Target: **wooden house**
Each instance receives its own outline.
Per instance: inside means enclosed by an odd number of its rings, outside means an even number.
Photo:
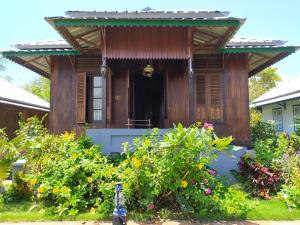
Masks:
[[[0,128],[5,129],[5,133],[7,134],[9,138],[13,138],[15,135],[15,131],[18,127],[18,122],[20,118],[20,113],[24,119],[34,116],[41,118],[50,112],[50,105],[49,103],[19,87],[18,87],[7,81],[1,78],[0,79]],[[46,117],[44,122],[47,127],[48,125],[48,118]]]
[[[17,49],[3,52],[3,56],[34,71],[51,80],[51,95],[50,130],[54,133],[60,133],[74,129],[80,132],[85,126],[88,135],[92,136],[95,142],[107,143],[109,151],[119,148],[120,144],[127,139],[143,134],[148,127],[160,127],[162,132],[179,122],[186,126],[198,121],[214,123],[218,135],[222,136],[233,135],[236,144],[247,145],[249,142],[249,117],[248,78],[296,51],[297,47],[285,45],[282,41],[233,38],[234,35],[243,24],[246,19],[229,17],[228,12],[210,11],[200,11],[182,12],[145,10],[132,12],[82,11],[68,11],[63,17],[46,17],[46,21],[62,36],[65,41],[44,41],[16,45]]]

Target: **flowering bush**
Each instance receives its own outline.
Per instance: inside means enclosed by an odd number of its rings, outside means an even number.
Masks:
[[[188,213],[198,213],[202,214],[225,210],[220,204],[220,200],[224,198],[224,194],[227,190],[222,184],[216,176],[218,172],[208,167],[217,156],[217,151],[225,151],[228,147],[233,138],[215,138],[212,125],[206,124],[201,128],[194,126],[185,129],[180,123],[177,127],[169,131],[161,140],[157,130],[153,130],[150,134],[134,140],[133,146],[124,145],[124,151],[128,158],[122,162],[120,166],[124,172],[120,174],[122,180],[124,184],[124,191],[129,209],[140,210],[144,211],[165,208],[177,211],[182,211]],[[128,152],[134,151],[132,155]]]
[[[217,138],[214,134],[213,124],[206,123],[202,128],[197,124],[186,129],[180,124],[162,137],[158,136],[158,129],[153,129],[148,135],[135,139],[132,147],[127,143],[123,143],[124,153],[118,160],[112,161],[101,153],[99,147],[92,144],[89,138],[85,137],[76,138],[74,133],[66,133],[62,135],[51,135],[43,128],[37,119],[32,119],[22,123],[18,135],[19,140],[16,146],[19,156],[27,160],[22,180],[15,190],[25,187],[28,195],[51,206],[51,212],[62,216],[67,215],[74,216],[81,212],[98,212],[106,215],[111,213],[113,208],[114,185],[116,181],[122,180],[126,199],[126,206],[129,210],[159,212],[163,209],[167,208],[173,211],[203,215],[216,212],[221,212],[227,215],[238,215],[245,211],[248,207],[246,203],[246,194],[236,189],[223,186],[218,176],[218,172],[209,166],[217,156],[217,152],[229,149],[232,138]],[[234,199],[239,202],[229,200]]]

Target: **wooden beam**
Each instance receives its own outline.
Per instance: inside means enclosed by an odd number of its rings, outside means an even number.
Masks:
[[[98,31],[99,28],[97,26],[97,28],[90,30],[87,31],[79,34],[73,37],[76,38],[80,38],[90,34],[94,32]]]
[[[66,27],[62,26],[61,27],[57,27],[57,28],[68,41],[69,42],[70,42],[73,47],[81,52],[82,52],[83,49],[82,48],[80,45],[67,29]]]
[[[201,29],[197,29],[196,32],[197,33],[198,33],[212,37],[217,38],[219,38],[219,35],[212,32],[200,30]]]
[[[218,49],[222,47],[223,47],[223,45],[227,42],[229,37],[232,35],[236,28],[234,27],[229,27],[226,31],[221,37],[219,41],[216,45],[216,48]]]
[[[283,52],[281,53],[269,60],[253,70],[249,72],[249,76],[251,76],[257,73],[270,66],[276,62],[277,62],[284,58],[290,54],[292,53],[290,52]]]
[[[31,64],[26,64],[26,61],[20,58],[16,57],[7,57],[11,60],[31,70],[49,79],[50,78],[50,74],[43,70]]]
[[[78,39],[91,45],[94,47],[98,47],[97,46],[94,42],[92,42],[83,38],[75,38]]]

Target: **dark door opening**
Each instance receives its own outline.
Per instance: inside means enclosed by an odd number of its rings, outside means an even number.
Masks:
[[[146,77],[140,74],[134,75],[133,80],[134,87],[133,102],[133,114],[134,120],[146,120],[150,119],[153,126],[159,128],[163,128],[164,122],[164,88],[163,75],[159,73],[155,73],[150,77]]]

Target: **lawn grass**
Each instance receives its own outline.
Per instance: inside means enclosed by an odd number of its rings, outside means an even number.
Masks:
[[[51,215],[47,214],[45,210],[40,205],[29,211],[35,203],[29,202],[20,202],[16,203],[5,204],[0,210],[0,222],[8,221],[12,222],[23,221],[47,221],[70,220],[111,220],[111,215],[103,215],[96,213],[95,214],[89,213],[82,213],[75,217],[64,217],[62,218],[57,215]],[[229,220],[233,219],[246,220],[300,220],[300,209],[293,209],[289,211],[285,204],[279,200],[274,198],[274,199],[267,201],[262,200],[258,201],[252,201],[254,205],[253,209],[241,218],[233,218],[227,217],[223,215],[210,215],[199,219],[202,220],[208,221],[211,220]],[[143,221],[152,219],[155,217],[150,213],[143,213],[145,214],[131,212],[128,216],[131,220]],[[164,212],[160,212],[160,218],[179,219],[184,219],[179,215],[175,215],[169,211]]]

